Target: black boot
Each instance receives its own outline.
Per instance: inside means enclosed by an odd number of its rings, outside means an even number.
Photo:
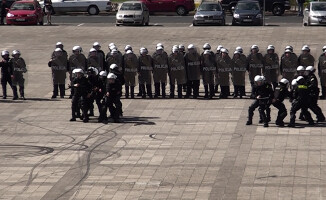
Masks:
[[[216,84],[214,88],[214,92],[217,93],[218,93],[218,86],[220,85]]]
[[[154,87],[155,91],[154,98],[158,98],[160,95],[160,83],[154,83]]]
[[[170,88],[170,98],[174,98],[175,85],[172,85],[171,83]]]
[[[3,95],[3,99],[6,99],[7,97],[7,89],[6,84],[2,84]]]
[[[207,99],[208,99],[208,88],[209,86],[208,85],[204,85],[205,94],[204,98]]]
[[[322,91],[321,90],[322,94],[320,97],[320,99],[325,99],[326,97],[326,87],[324,86],[321,87]]]
[[[182,97],[182,92],[183,86],[184,85],[180,84],[176,87],[178,87],[177,90],[178,94],[178,98],[181,99]]]
[[[12,84],[13,96],[13,100],[17,100],[18,98],[17,87],[13,85]]]
[[[135,86],[130,86],[131,98],[132,99],[134,99],[134,90]]]
[[[24,86],[20,86],[19,88],[19,92],[22,99],[25,100],[27,99],[24,97]]]
[[[152,93],[152,85],[150,84],[146,84],[147,95],[148,95],[151,100],[153,98]]]
[[[141,84],[139,84],[139,94],[138,92],[137,96],[143,96],[141,88]]]
[[[246,96],[245,91],[245,86],[239,86],[240,94],[240,98],[241,100],[243,96]]]
[[[129,86],[125,85],[125,98],[128,99],[129,97]]]
[[[166,83],[161,83],[162,91],[162,98],[165,98],[166,96]]]
[[[214,84],[209,84],[209,93],[210,91],[209,98],[212,99],[213,98],[215,93],[214,90]]]
[[[144,86],[144,84],[140,84],[140,93],[142,94],[142,98],[146,98],[145,84]]]
[[[236,86],[234,86],[234,91],[233,98],[237,98],[238,96],[239,90],[239,86],[234,85]]]

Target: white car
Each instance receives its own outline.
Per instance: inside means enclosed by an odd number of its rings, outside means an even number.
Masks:
[[[304,26],[317,25],[326,25],[326,2],[309,2],[308,6],[305,8],[304,13],[303,24]]]
[[[149,24],[149,11],[145,4],[139,1],[127,1],[123,3],[122,3],[116,15],[116,26],[129,24],[130,25],[144,25],[148,26]]]
[[[110,11],[112,10],[112,6],[110,0],[52,0],[52,4],[53,8],[56,13],[75,12],[88,12],[88,14],[93,15],[97,15],[102,11]],[[44,1],[39,2],[43,8],[44,5]]]

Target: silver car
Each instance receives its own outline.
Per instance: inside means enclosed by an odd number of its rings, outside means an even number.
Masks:
[[[193,22],[193,26],[200,25],[208,25],[206,24],[215,25],[225,25],[225,14],[220,3],[218,2],[204,2],[202,3],[201,3],[197,10],[196,14],[194,16]]]
[[[123,3],[122,3],[116,15],[116,24],[117,26],[126,24],[135,25],[149,25],[149,11],[145,4],[139,1],[128,1]]]
[[[305,7],[304,13],[303,24],[304,26],[317,25],[326,25],[326,2],[310,2],[306,8]]]

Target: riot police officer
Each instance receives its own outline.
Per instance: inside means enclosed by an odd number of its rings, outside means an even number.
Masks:
[[[123,66],[122,68],[123,62],[122,57],[119,53],[117,49],[113,49],[112,51],[108,53],[106,61],[108,68],[113,64],[116,64],[118,67],[119,71],[123,74]]]
[[[99,73],[95,67],[89,67],[87,71],[87,78],[91,86],[91,94],[89,98],[87,100],[87,106],[89,110],[89,116],[94,116],[94,106],[93,104],[96,99],[98,93],[99,87],[100,84],[98,75]],[[100,106],[97,104],[99,110]],[[97,103],[99,102],[95,102]]]
[[[153,98],[152,93],[152,85],[151,87],[152,81],[152,74],[153,68],[152,63],[152,58],[149,54],[148,56],[148,50],[145,48],[141,48],[140,51],[140,55],[138,59],[139,63],[138,68],[138,73],[139,77],[140,89],[142,93],[142,98],[146,98],[146,91],[147,89],[147,95],[150,97],[148,98]],[[145,87],[146,85],[146,90],[145,91]]]
[[[252,119],[254,114],[254,110],[258,107],[259,107],[259,112],[261,119],[264,124],[264,127],[268,127],[268,121],[269,123],[268,114],[266,111],[269,107],[274,94],[273,95],[273,90],[271,85],[264,80],[264,76],[256,75],[254,79],[256,89],[254,91],[255,99],[253,103],[252,103],[248,110],[248,120],[246,124],[247,125],[251,125],[252,123]]]
[[[165,98],[166,96],[166,89],[165,89],[167,81],[168,67],[168,57],[165,51],[164,50],[163,46],[157,46],[155,51],[152,56],[153,64],[153,77],[154,81],[155,93],[154,98],[158,98],[160,95],[160,86],[162,90],[162,98]]]
[[[282,78],[279,83],[279,84],[275,89],[274,93],[274,97],[272,101],[272,105],[276,108],[278,109],[278,113],[277,118],[275,122],[276,125],[283,127],[284,125],[284,119],[287,115],[287,110],[283,102],[286,97],[289,97],[290,94],[288,90],[288,86],[289,82],[287,79],[283,78]]]
[[[265,54],[264,58],[264,62],[263,73],[266,78],[266,80],[267,82],[272,84],[273,88],[274,88],[278,85],[279,67],[279,58],[277,54],[275,52],[275,48],[273,45],[269,45],[267,48],[267,54]]]
[[[103,99],[104,95],[106,95],[106,91],[107,77],[107,72],[105,71],[101,71],[99,74],[99,87],[96,99],[96,101],[99,106],[99,114],[98,121],[99,123],[105,121],[103,120],[107,120],[107,115],[106,111],[107,111],[106,105]]]
[[[286,80],[292,81],[294,78],[297,66],[298,66],[298,59],[296,55],[292,52],[290,48],[286,49],[285,49],[284,53],[281,59],[280,70],[283,78],[288,79]]]
[[[113,73],[109,73],[107,77],[106,92],[105,102],[107,107],[108,107],[112,118],[113,118],[115,124],[116,123],[122,122],[120,120],[120,112],[122,109],[122,104],[120,100],[121,94],[122,86],[118,79],[117,78]]]
[[[66,57],[68,60],[68,53],[64,50],[64,46],[62,42],[57,42],[55,46],[55,50],[56,48],[60,48],[62,51],[62,56]],[[53,51],[52,58],[54,54],[54,53]]]
[[[52,59],[48,62],[48,66],[51,67],[52,72],[53,86],[53,93],[52,98],[56,98],[58,94],[58,87],[60,91],[60,97],[63,98],[64,98],[65,94],[65,82],[67,70],[67,63],[68,65],[67,57],[65,53],[63,53],[61,48],[56,48],[53,54]]]
[[[89,52],[89,55],[87,61],[87,68],[92,67],[96,68],[98,72],[106,70],[103,65],[102,66],[100,59],[101,61],[101,55],[100,57],[97,53],[97,50],[95,48],[91,48]]]
[[[105,55],[103,51],[101,50],[101,46],[99,42],[94,42],[93,44],[93,48],[95,49],[99,60],[99,64],[102,68],[102,70],[105,69],[106,65],[105,60]]]
[[[122,86],[126,83],[125,82],[124,76],[120,70],[119,69],[118,65],[116,64],[111,64],[109,70],[109,72],[114,74],[118,77],[117,78],[120,82]]]
[[[214,76],[217,72],[216,61],[214,55],[210,50],[205,50],[202,56],[201,60],[202,64],[201,63],[201,68],[203,83],[205,91],[205,95],[204,98],[206,99],[210,98],[212,99],[214,95]]]
[[[216,50],[215,57],[216,61],[214,62],[218,63],[220,58],[221,58],[221,49],[225,48],[221,45],[218,45],[217,49]],[[216,72],[214,75],[215,77],[214,92],[214,93],[218,93],[219,81],[219,79],[217,71]],[[215,97],[215,94],[214,95]]]
[[[72,54],[73,53],[69,58],[68,63],[68,69],[70,77],[70,81],[72,82],[73,78],[73,70],[79,68],[83,70],[84,71],[86,70],[87,62],[87,60],[85,56],[80,52],[82,52],[82,48],[79,46],[74,46],[72,50]],[[71,87],[71,93],[69,98],[71,99],[74,93],[73,91],[74,87]]]
[[[17,90],[16,86],[12,86],[13,66],[9,56],[9,52],[5,50],[1,52],[2,60],[0,63],[1,71],[1,82],[3,93],[3,99],[6,99],[7,97],[7,83],[9,84],[13,91],[13,100],[19,99],[18,98]]]
[[[87,104],[87,100],[90,96],[91,90],[91,86],[88,81],[86,77],[84,75],[84,71],[79,68],[74,70],[75,74],[75,76],[73,79],[71,87],[74,87],[74,93],[72,99],[72,107],[71,105],[72,113],[72,117],[69,121],[76,121],[76,113],[80,113],[79,112],[80,107],[82,110],[82,116],[81,118],[85,123],[89,121],[89,118],[87,113],[88,109]]]
[[[326,46],[324,46],[323,49],[323,54],[320,55],[318,63],[318,74],[320,79],[322,92],[321,91],[322,95],[321,94],[320,99],[325,99],[326,97]]]
[[[246,64],[246,59],[245,55],[243,58],[242,53],[236,50],[234,53],[232,60],[233,61],[232,74],[232,79],[234,87],[234,98],[237,98],[239,95],[241,99],[244,95],[245,97],[245,84]]]
[[[128,98],[129,98],[129,90],[130,92],[132,100],[134,97],[134,90],[136,82],[135,79],[139,65],[137,57],[132,51],[133,50],[128,50],[124,56],[123,69],[124,73],[125,85],[125,97]]]
[[[179,52],[178,48],[174,47],[172,48],[172,52],[170,55],[168,59],[169,72],[170,82],[170,98],[174,98],[175,84],[175,82],[177,82],[177,86],[178,98],[182,98],[182,85],[186,83],[186,79],[185,62],[183,55],[180,53]]]
[[[16,92],[17,94],[17,88],[19,85],[19,90],[21,98],[24,100],[26,100],[24,94],[24,85],[25,81],[24,76],[23,74],[27,72],[26,64],[23,58],[19,56],[21,55],[21,54],[19,50],[14,50],[12,53],[12,57],[11,61],[13,68],[13,75],[12,79],[13,89],[16,90],[15,94]]]
[[[302,76],[300,76],[296,78],[297,85],[294,89],[293,87],[293,97],[292,106],[290,112],[290,123],[287,125],[290,127],[295,127],[295,120],[296,116],[295,115],[297,111],[301,109],[303,114],[305,117],[305,118],[309,123],[309,125],[313,125],[314,123],[310,113],[309,113],[308,109],[310,102],[311,104],[311,100],[309,97],[309,92],[308,87],[306,83],[305,78]]]
[[[199,91],[201,68],[201,59],[200,55],[193,44],[189,44],[191,45],[188,45],[188,51],[185,55],[185,60],[187,79],[187,92],[185,97],[188,98],[189,98],[193,90],[193,98],[196,99],[199,95]]]
[[[263,62],[263,57],[261,53],[259,53],[259,47],[256,45],[252,45],[251,48],[251,52],[247,57],[247,70],[249,74],[249,78],[251,85],[251,94],[250,98],[255,98],[255,93],[254,88],[255,90],[254,77],[255,77],[262,74]]]
[[[221,89],[220,98],[227,98],[229,95],[230,97],[230,85],[229,76],[232,71],[232,61],[228,54],[229,53],[227,49],[223,48],[221,50],[221,56],[217,63],[217,74],[218,72],[219,81]]]
[[[298,65],[300,65],[304,67],[310,66],[314,66],[314,61],[315,61],[314,57],[310,54],[310,49],[308,45],[304,45],[302,48],[302,52],[298,58]]]

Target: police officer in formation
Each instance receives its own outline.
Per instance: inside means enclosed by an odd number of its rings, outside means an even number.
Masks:
[[[52,57],[48,63],[48,65],[51,69],[52,71],[53,89],[53,93],[52,98],[56,98],[58,95],[60,89],[60,97],[64,99],[65,93],[65,85],[66,75],[68,68],[68,63],[67,54],[66,52],[62,50],[63,49],[59,47],[57,48],[56,48],[52,55]]]
[[[188,51],[184,56],[185,60],[187,79],[187,87],[186,98],[189,98],[192,93],[194,99],[198,98],[199,94],[200,79],[201,69],[201,57],[200,55],[193,44],[191,44],[187,47]]]
[[[323,99],[325,99],[326,97],[326,46],[324,46],[322,50],[323,52],[320,56],[318,62],[318,73],[321,83],[321,94],[320,98]]]
[[[162,93],[162,99],[166,97],[166,88],[168,69],[168,56],[166,52],[164,51],[164,47],[162,44],[158,44],[156,47],[156,51],[154,52],[152,56],[153,66],[153,73],[154,85],[155,91],[154,98],[158,98]],[[161,94],[160,92],[161,90],[162,92]]]
[[[239,49],[235,51],[232,59],[233,63],[232,74],[232,80],[234,87],[234,93],[233,97],[236,98],[239,96],[241,99],[244,95],[245,97],[245,77],[247,69],[247,64],[246,55],[245,57],[242,53],[242,49],[241,47],[236,49]]]
[[[25,99],[24,90],[25,80],[24,75],[27,71],[27,69],[25,61],[21,56],[21,54],[19,50],[15,50],[12,52],[12,56],[11,61],[13,70],[12,77],[12,85],[14,93],[14,100],[18,98],[17,90],[18,86],[19,88],[20,97],[24,100],[27,100]]]

